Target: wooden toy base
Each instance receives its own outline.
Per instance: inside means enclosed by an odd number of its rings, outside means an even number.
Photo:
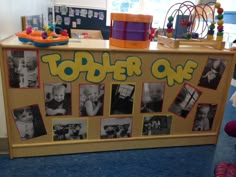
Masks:
[[[213,47],[213,48],[221,50],[225,48],[225,42],[214,40],[208,40],[204,39],[192,40],[194,39],[189,40],[183,39],[179,39],[169,38],[165,36],[158,36],[158,44],[166,45],[167,46],[171,48],[179,48],[181,44],[182,45],[193,45],[206,46]]]

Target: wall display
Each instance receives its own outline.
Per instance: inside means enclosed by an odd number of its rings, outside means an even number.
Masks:
[[[98,9],[92,9],[77,7],[58,6],[54,6],[54,14],[55,18],[56,26],[63,29],[68,29],[68,31],[71,29],[78,29],[97,30],[101,30],[104,38],[108,39],[109,33],[109,27],[106,26],[106,10]]]
[[[10,158],[19,157],[51,155],[114,150],[176,146],[212,144],[216,144],[224,111],[225,105],[234,67],[235,56],[234,52],[202,48],[174,50],[167,48],[157,48],[154,41],[155,48],[138,50],[113,49],[102,40],[95,40],[86,47],[83,40],[75,47],[73,43],[65,46],[56,46],[48,48],[37,48],[33,46],[15,42],[18,37],[12,37],[3,42],[1,66],[8,129]],[[60,9],[65,13],[65,9]]]

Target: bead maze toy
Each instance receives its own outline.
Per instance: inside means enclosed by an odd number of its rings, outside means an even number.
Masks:
[[[145,48],[149,47],[150,42],[149,38],[151,26],[153,19],[154,18],[150,15],[138,15],[134,14],[116,13],[111,13],[110,37],[109,40],[111,45],[119,47],[128,48]]]
[[[46,47],[58,45],[64,45],[68,44],[69,40],[69,36],[68,35],[67,30],[62,30],[61,29],[60,34],[55,33],[54,30],[55,29],[53,25],[49,25],[48,27],[44,27],[44,29],[42,30],[36,30],[31,28],[33,27],[27,27],[25,31],[20,32],[16,33],[16,37],[17,35],[20,42],[27,43],[29,42],[33,44],[37,47]]]
[[[223,13],[224,11],[220,3],[210,2],[205,4],[201,4],[195,5],[190,1],[186,1],[182,3],[177,3],[171,6],[167,12],[165,19],[163,30],[167,32],[165,36],[158,36],[158,44],[165,45],[171,48],[178,48],[182,45],[194,45],[207,46],[215,48],[220,50],[225,48],[225,42],[223,42],[223,27],[224,29]],[[180,20],[178,24],[174,27],[173,23],[176,19],[178,16]],[[217,32],[215,40],[214,36],[216,25],[217,23]],[[208,19],[209,13],[212,14],[212,18]],[[177,35],[177,33],[181,33],[183,35]],[[215,15],[215,10],[217,11],[217,15]],[[167,28],[165,30],[165,24]],[[176,26],[179,25],[179,28]],[[186,20],[186,16],[188,17]]]

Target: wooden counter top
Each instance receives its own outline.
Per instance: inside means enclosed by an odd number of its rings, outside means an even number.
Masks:
[[[226,53],[230,54],[234,53],[234,52],[227,50],[229,49],[222,50],[218,50],[210,47],[204,46],[203,47],[199,46],[181,46],[180,48],[176,49],[172,49],[162,45],[156,43],[158,42],[151,42],[149,48],[145,49],[137,49],[121,48],[109,45],[109,40],[86,39],[70,39],[68,45],[54,46],[42,48],[37,48],[40,49],[61,50],[83,50],[104,51],[117,51],[128,52],[126,51],[133,52],[157,52],[161,53],[165,52],[172,53]],[[4,48],[26,48],[31,49],[36,48],[34,45],[30,44],[25,44],[19,41],[17,37],[15,36],[11,36],[1,42],[1,46]]]

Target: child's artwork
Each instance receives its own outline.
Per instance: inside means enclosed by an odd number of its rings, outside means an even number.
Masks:
[[[68,83],[49,83],[51,84],[46,84],[44,85],[45,99],[45,108],[46,116],[60,116],[71,115],[71,85]]]
[[[106,119],[102,119],[101,124],[101,139],[122,138],[126,138],[131,137],[132,121],[132,119],[130,118],[104,118]]]
[[[104,96],[104,85],[102,84],[82,84],[81,83],[79,93],[80,91],[80,99],[79,97],[80,103],[80,108],[79,106],[80,112],[80,116],[99,116],[103,115]]]
[[[199,81],[198,86],[204,87],[212,89],[217,89],[217,87],[220,81],[225,69],[227,61],[221,59],[209,58],[208,61],[207,65],[206,65]]]
[[[172,116],[168,115],[155,115],[153,116],[145,116],[144,119],[143,124],[143,128],[142,135],[157,135],[170,134],[170,132]]]
[[[179,92],[175,99],[171,105],[169,109],[169,111],[181,117],[186,118],[188,114],[191,110],[192,108],[199,98],[201,94],[201,92],[195,88],[188,84],[184,84],[184,85]]]
[[[47,134],[46,131],[44,124],[38,105],[31,105],[26,107],[18,108],[13,110],[13,115],[16,125],[17,128],[19,132],[20,136],[22,140],[33,139],[31,138],[42,136]]]
[[[141,113],[145,113],[160,112],[162,111],[163,101],[164,94],[164,90],[165,84],[163,83],[144,83],[143,88],[142,98],[141,105]]]
[[[212,126],[215,115],[217,109],[217,105],[215,104],[198,104],[196,113],[193,127],[192,131],[210,131],[212,128]]]
[[[114,115],[119,114],[132,114],[133,110],[133,103],[134,99],[135,85],[131,84],[112,84],[111,102],[111,107],[110,114]]]
[[[87,139],[87,120],[85,119],[69,119],[63,120],[59,119],[55,119],[54,121],[53,119],[53,139],[54,141],[69,140],[82,140]]]
[[[38,51],[22,50],[8,50],[7,53],[7,64],[8,72],[9,84],[10,88],[39,88],[40,83],[39,82],[39,66]]]

